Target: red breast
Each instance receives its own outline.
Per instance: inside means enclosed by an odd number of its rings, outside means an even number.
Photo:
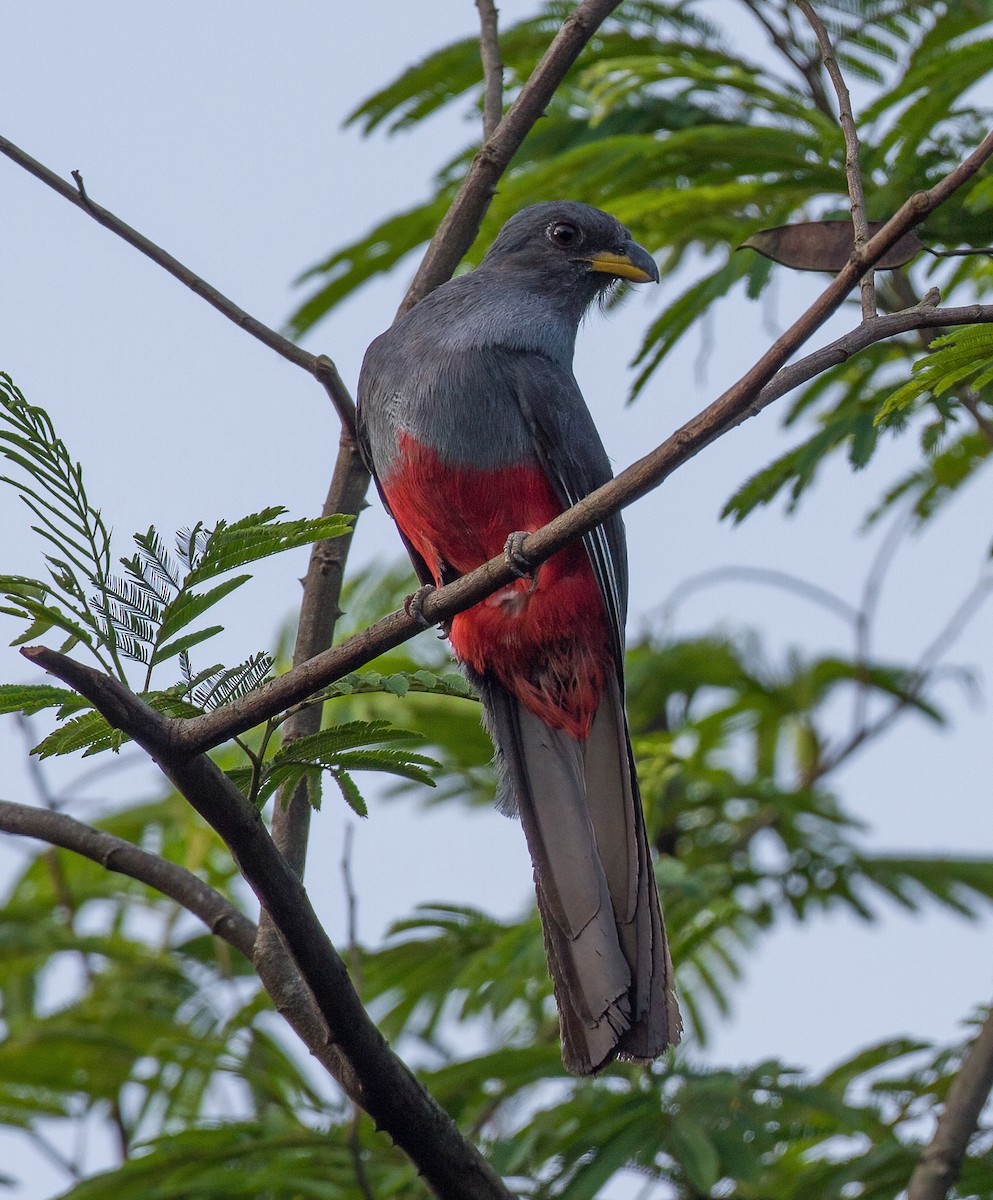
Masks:
[[[519,579],[453,619],[449,636],[456,656],[478,674],[491,673],[528,708],[548,724],[585,739],[600,701],[606,672],[613,669],[603,602],[583,544],[575,542],[540,566],[534,586],[530,579]],[[442,561],[463,575],[502,553],[508,535],[515,530],[534,532],[564,509],[538,460],[491,470],[443,462],[434,451],[401,432],[398,458],[382,486],[395,520],[440,584]]]

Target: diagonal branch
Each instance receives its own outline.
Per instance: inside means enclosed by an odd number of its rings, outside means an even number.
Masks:
[[[116,836],[93,827],[57,811],[0,800],[0,830],[9,834],[33,838],[76,853],[93,861],[107,870],[120,873],[147,885],[173,900],[202,921],[212,933],[226,941],[250,960],[256,933],[255,924],[221,895],[192,872]]]
[[[968,1145],[977,1128],[980,1116],[993,1088],[993,1008],[991,1008],[978,1035],[969,1048],[953,1081],[931,1142],[923,1151],[911,1177],[906,1195],[908,1200],[943,1200],[959,1176]]]
[[[301,880],[275,846],[258,812],[205,754],[191,757],[168,750],[168,722],[110,677],[42,648],[28,653],[39,665],[63,678],[91,701],[110,723],[129,730],[137,743],[153,758],[166,776],[227,844],[242,873],[282,937],[316,1003],[332,1044],[342,1053],[358,1081],[359,1102],[380,1128],[385,1128],[443,1200],[507,1200],[510,1196],[494,1171],[389,1046],[364,1009],[346,969],[314,911]]]
[[[527,539],[527,556],[537,564],[662,481],[709,442],[828,367],[839,364],[875,342],[913,329],[993,322],[993,306],[973,305],[941,310],[926,304],[872,320],[779,372],[752,400],[745,390],[730,409],[725,399],[737,390],[737,385],[673,434],[655,450]],[[422,625],[404,610],[397,610],[336,646],[313,657],[249,693],[201,717],[178,720],[161,719],[162,745],[175,754],[199,753],[248,730],[423,631]],[[513,571],[500,556],[471,573],[429,595],[422,606],[427,620],[442,623],[513,579]],[[30,647],[20,652],[79,690],[77,679],[88,686],[90,668],[42,647]],[[115,680],[101,676],[112,691],[131,702],[137,698]],[[118,726],[133,734],[128,724]]]
[[[828,367],[843,362],[872,343],[918,327],[993,322],[993,305],[973,305],[942,310],[924,306],[874,319],[783,370],[762,387],[763,372],[746,384],[741,381],[644,457],[595,492],[526,539],[526,554],[536,565],[619,510],[661,484],[665,478],[712,441]],[[246,731],[423,631],[423,627],[405,611],[397,610],[347,640],[206,715],[169,723],[170,746],[188,753],[204,750]],[[481,600],[516,577],[503,557],[497,557],[460,579],[430,594],[422,605],[425,620],[439,624]]]
[[[86,857],[108,870],[123,874],[165,895],[203,922],[207,928],[251,961],[257,936],[257,925],[191,871],[122,839],[57,811],[0,800],[0,832],[32,838]],[[327,1027],[294,962],[281,966],[281,987],[276,995],[262,976],[262,980],[280,1012],[315,1057],[352,1098],[361,1103],[362,1089],[346,1060],[328,1036]]]
[[[30,156],[7,139],[0,136],[0,152],[23,168],[164,269],[229,319],[287,360],[314,375],[325,388],[345,428],[354,427],[354,403],[331,358],[311,354],[252,316],[170,254],[107,209],[96,203],[88,195],[79,172],[74,170],[75,186]]]

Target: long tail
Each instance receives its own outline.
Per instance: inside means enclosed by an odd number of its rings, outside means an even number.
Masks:
[[[673,975],[632,760],[624,710],[616,677],[608,682],[588,739],[580,741],[563,731],[550,728],[489,677],[473,679],[481,693],[503,776],[502,807],[520,814],[532,860],[549,967],[560,1016],[563,1059],[568,1070],[581,1075],[593,1074],[617,1056],[649,1062],[680,1039],[681,1022],[672,983]]]

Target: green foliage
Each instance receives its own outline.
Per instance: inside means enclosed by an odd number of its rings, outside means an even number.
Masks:
[[[0,373],[0,455],[21,471],[22,477],[0,476],[0,480],[13,486],[40,523],[31,527],[55,553],[44,555],[51,582],[0,574],[0,591],[7,603],[0,610],[27,623],[14,645],[37,639],[54,627],[70,635],[60,648],[65,651],[81,641],[104,668],[126,683],[125,658],[146,666],[142,690],[147,692],[154,667],[178,656],[191,697],[203,707],[219,704],[259,683],[272,661],[256,654],[240,667],[224,672],[215,669],[193,682],[188,651],[221,631],[219,624],[183,634],[193,622],[252,577],[238,574],[204,591],[198,590],[205,582],[268,556],[348,533],[352,519],[341,515],[315,519],[280,520],[286,509],[271,507],[233,522],[220,521],[209,530],[202,522],[178,534],[175,558],[154,527],[134,537],[136,553],[121,560],[125,574],[112,573],[110,535],[99,510],[91,505],[84,488],[82,467],[74,462],[44,409],[29,404],[7,375]],[[44,693],[35,690],[25,703],[36,707]]]
[[[136,553],[122,560],[124,575],[111,573],[110,538],[99,512],[87,501],[81,467],[73,462],[45,411],[31,407],[7,377],[2,375],[2,418],[11,429],[0,426],[0,451],[29,477],[29,483],[11,481],[43,525],[34,527],[62,556],[46,556],[54,586],[35,580],[0,577],[9,606],[2,610],[29,622],[17,643],[41,635],[52,626],[75,631],[104,667],[126,682],[122,659],[132,659],[145,667],[141,696],[153,709],[171,716],[188,716],[219,708],[258,687],[270,673],[274,659],[262,652],[233,667],[213,665],[194,673],[189,651],[223,630],[219,624],[190,631],[188,627],[252,577],[231,572],[268,556],[348,533],[352,519],[339,516],[281,521],[285,509],[273,506],[236,521],[181,530],[172,554],[154,527],[134,538]],[[305,779],[313,804],[319,807],[321,774],[328,773],[352,810],[365,816],[367,806],[352,776],[355,771],[376,771],[427,785],[438,762],[395,745],[419,739],[416,733],[391,727],[385,720],[345,722],[280,748],[273,736],[281,721],[268,721],[255,750],[240,742],[249,766],[229,768],[229,776],[257,804],[263,803],[280,787],[292,790]],[[0,686],[0,712],[30,714],[53,708],[58,724],[33,750],[40,757],[119,750],[127,738],[76,694],[53,686],[12,684]],[[402,697],[412,690],[463,699],[472,693],[451,671],[442,677],[416,667],[409,671],[369,672],[340,681],[317,700],[377,692]],[[164,689],[150,690],[153,668],[178,657],[182,680]]]
[[[596,1197],[633,1169],[649,1196],[888,1200],[904,1188],[975,1027],[950,1046],[894,1039],[864,1048],[819,1076],[775,1060],[714,1068],[699,1050],[731,1005],[751,947],[774,928],[835,910],[872,922],[894,905],[917,914],[937,907],[969,920],[993,904],[993,861],[976,857],[895,855],[868,850],[858,818],[832,784],[836,767],[898,715],[939,726],[928,673],[894,663],[796,654],[774,663],[746,638],[716,637],[665,644],[646,638],[629,652],[631,723],[688,1031],[681,1050],[649,1068],[616,1065],[592,1081],[564,1076],[539,924],[533,910],[507,921],[441,900],[396,923],[381,946],[353,948],[354,976],[386,1036],[411,1058],[433,1093],[525,1197]],[[50,848],[28,859],[0,903],[0,1124],[40,1145],[69,1146],[102,1121],[123,1148],[118,1166],[68,1185],[65,1198],[368,1197],[427,1195],[411,1166],[287,1048],[252,968],[162,897],[87,860]],[[667,290],[639,350],[635,394],[650,386],[669,353],[737,288],[758,299],[779,268],[738,247],[755,229],[844,212],[843,146],[811,36],[790,7],[764,0],[749,4],[788,49],[750,62],[705,5],[628,0],[601,29],[515,159],[470,261],[513,208],[562,193],[612,208],[658,256],[665,272],[690,271]],[[1,377],[0,444],[46,548],[47,580],[0,576],[6,611],[25,623],[19,643],[56,632],[64,649],[80,644],[122,681],[138,663],[143,699],[166,715],[189,715],[225,704],[266,678],[271,656],[194,668],[190,654],[221,629],[201,620],[250,577],[240,570],[266,555],[346,532],[343,521],[286,521],[280,508],[181,532],[174,551],[150,528],[114,573],[108,531],[50,420]],[[907,382],[921,343],[908,338],[875,348],[808,383],[787,412],[788,425],[811,424],[793,449],[746,482],[726,505],[735,520],[784,494],[794,507],[836,452],[864,469],[883,439],[917,428],[923,461],[885,492],[874,515],[906,500],[925,521],[991,456],[990,337],[980,327],[938,339]],[[337,723],[285,744],[276,720],[219,752],[220,766],[256,803],[304,781],[315,804],[326,771],[355,813],[367,811],[352,775],[376,769],[425,802],[481,803],[492,799],[491,751],[468,688],[435,638],[418,638],[323,692]],[[869,94],[860,117],[871,217],[882,218],[970,150],[989,115],[971,100],[992,69],[989,5],[823,0],[843,68],[860,76]],[[431,197],[328,256],[304,276],[316,288],[290,322],[297,334],[429,237],[473,154],[468,147],[440,169]],[[170,794],[97,819],[97,825],[192,871],[238,906],[243,900],[231,855],[179,797]],[[351,118],[365,132],[408,129],[453,102],[480,106],[480,62],[471,41],[436,52],[360,105]],[[46,684],[0,685],[0,712],[53,715],[58,724],[35,748],[40,756],[120,748],[122,737],[73,693]],[[508,103],[517,93],[570,6],[555,0],[502,33]],[[921,232],[933,246],[986,243],[993,187],[986,171]],[[367,570],[345,589],[342,636],[398,605],[413,586],[408,571]],[[993,274],[980,259],[914,265],[882,293],[888,307],[913,303],[916,272],[970,298],[985,296]],[[965,1160],[958,1193],[993,1200],[993,1131],[987,1114]],[[180,679],[152,691],[152,671],[177,661]],[[838,701],[850,699],[859,718],[839,735]]]
[[[428,1197],[413,1168],[403,1164],[398,1153],[379,1152],[373,1158],[362,1144],[353,1145],[342,1126],[330,1131],[309,1128],[284,1110],[264,1114],[263,1119],[200,1128],[153,1140],[121,1168],[87,1180],[63,1193],[59,1200],[117,1200],[123,1194],[141,1196],[143,1200],[219,1200],[250,1196],[255,1200],[364,1200],[363,1181],[376,1197]],[[362,1164],[361,1177],[356,1166],[357,1154]]]
[[[876,418],[878,424],[894,413],[902,411],[924,396],[930,395],[937,399],[966,386],[974,393],[980,393],[993,382],[993,330],[988,326],[964,326],[950,334],[936,338],[930,343],[930,355],[914,364],[914,377],[893,393],[880,409]]]
[[[327,772],[338,786],[346,802],[360,816],[367,816],[367,808],[352,778],[352,772],[373,770],[411,780],[423,785],[434,786],[431,771],[439,766],[434,760],[399,747],[394,743],[420,741],[415,733],[393,727],[384,721],[365,722],[357,721],[336,725],[312,735],[289,741],[270,757],[247,768],[228,771],[228,776],[256,803],[262,803],[280,787],[288,796],[306,779],[313,806],[320,807],[320,780],[323,772]]]
[[[651,320],[637,355],[632,398],[651,386],[671,352],[736,290],[758,300],[782,269],[742,246],[760,229],[848,214],[844,150],[834,99],[811,32],[789,6],[762,0],[717,16],[702,0],[691,4],[626,3],[606,20],[511,163],[468,261],[475,264],[504,219],[523,205],[565,195],[610,209],[657,255],[664,280],[660,312]],[[988,93],[993,70],[988,6],[929,1],[913,4],[822,4],[842,70],[860,79],[858,120],[869,219],[886,219],[910,194],[932,185],[971,150],[991,125],[993,109],[974,100]],[[919,428],[924,465],[885,490],[875,515],[911,492],[920,515],[928,515],[949,492],[981,469],[993,441],[993,408],[981,365],[956,377],[949,359],[903,386],[920,343],[905,337],[867,352],[804,387],[786,421],[812,420],[815,428],[791,450],[752,476],[728,501],[724,512],[738,520],[784,493],[794,508],[829,458],[842,450],[856,469],[867,466],[884,438]],[[430,199],[382,222],[354,244],[338,249],[301,278],[319,285],[289,321],[296,335],[308,329],[345,297],[428,239],[473,157],[471,147],[440,168]],[[362,103],[349,119],[365,133],[403,133],[448,105],[481,106],[481,66],[471,41],[461,41],[428,56]],[[989,294],[993,276],[982,256],[935,263],[920,255],[882,295],[884,307],[906,307],[936,282],[945,298],[981,299]],[[988,167],[928,219],[920,232],[924,244],[937,248],[987,245],[991,181]],[[507,104],[517,96],[566,9],[558,0],[546,0],[538,13],[501,30]],[[971,438],[936,466],[934,450],[955,421],[977,429],[986,446]],[[754,61],[742,52],[738,29],[755,18],[754,29],[773,46]],[[921,403],[937,370],[942,372],[941,402]],[[954,334],[959,353],[968,357],[965,338],[985,335]],[[958,471],[956,482],[946,485],[936,475]]]
[[[705,1065],[698,1052],[714,1022],[730,1009],[748,947],[779,924],[837,908],[873,921],[892,903],[917,913],[937,904],[968,919],[993,904],[993,862],[981,858],[881,855],[861,845],[861,825],[828,786],[841,746],[829,737],[831,700],[859,689],[932,723],[943,719],[914,674],[886,664],[854,664],[836,656],[769,664],[751,641],[713,639],[662,645],[645,639],[629,658],[632,726],[689,1036],[679,1052],[647,1069],[617,1064],[594,1081],[564,1075],[539,923],[533,910],[512,921],[439,901],[396,923],[382,946],[353,950],[354,976],[385,1035],[414,1063],[434,1095],[526,1196],[598,1196],[623,1170],[634,1168],[662,1194],[839,1198],[854,1181],[879,1200],[903,1188],[965,1047],[896,1040],[866,1048],[818,1077],[773,1060],[726,1069]],[[341,1100],[320,1090],[271,1032],[267,1005],[249,966],[195,930],[162,898],[61,851],[46,851],[30,861],[0,909],[0,1121],[13,1130],[59,1129],[119,1109],[131,1150],[118,1167],[75,1184],[63,1195],[79,1200],[131,1193],[163,1197],[202,1196],[340,1196],[425,1194],[396,1151],[362,1122],[356,1131]],[[323,766],[346,774],[397,753],[422,793],[428,762],[407,752],[395,723],[415,726],[422,705],[454,705],[478,727],[477,706],[408,674],[373,669],[332,702],[351,715],[355,706],[386,706],[390,722],[358,719],[282,748],[260,748],[256,795],[275,786],[277,774]],[[177,796],[100,821],[106,829],[192,869],[237,904],[236,869],[222,846]],[[407,583],[401,573],[368,571],[350,587],[345,602],[356,622],[394,604]],[[53,1012],[45,1007],[46,973],[71,960],[87,963],[72,995]],[[459,723],[439,723],[431,737],[452,769],[489,774],[468,760]],[[975,1195],[987,1200],[992,1167],[988,1136],[977,1138],[962,1177]],[[216,1107],[228,1077],[241,1080],[238,1103]],[[478,791],[440,780],[465,803]],[[421,639],[427,659],[439,653],[431,639]],[[37,703],[64,703],[56,688]]]

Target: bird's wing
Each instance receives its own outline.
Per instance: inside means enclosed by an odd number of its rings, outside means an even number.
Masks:
[[[612,478],[613,472],[591,415],[572,374],[541,354],[517,353],[514,376],[516,398],[522,414],[531,429],[535,448],[564,505],[572,506]],[[621,515],[615,513],[583,538],[607,611],[619,679],[623,679],[624,635],[627,607],[628,577],[626,543]]]
[[[384,508],[391,518],[394,517],[384,490],[381,484],[376,470],[370,442],[370,434],[365,417],[365,407],[362,402],[363,397],[360,390],[360,400],[356,413],[356,438],[360,457],[372,477]],[[410,558],[415,573],[421,585],[435,585],[434,577],[424,560],[407,538],[398,522],[394,522]]]

